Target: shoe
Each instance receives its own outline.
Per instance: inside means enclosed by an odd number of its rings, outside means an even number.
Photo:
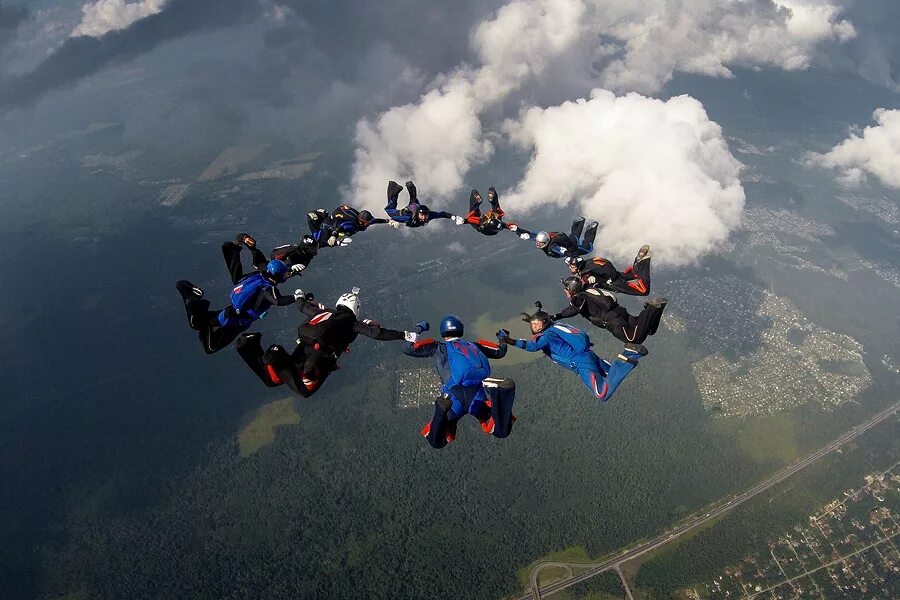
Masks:
[[[190,282],[185,280],[181,280],[176,283],[176,287],[184,300],[187,300],[193,298],[202,298],[204,294],[203,290]]]
[[[237,245],[246,247],[251,248],[255,247],[256,243],[255,239],[247,233],[239,233],[236,237],[234,241]]]
[[[637,354],[641,356],[645,356],[648,354],[648,350],[644,346],[640,344],[630,343],[626,343],[625,346],[626,351],[632,352]]]
[[[641,246],[635,258],[634,262],[636,263],[644,259],[650,258],[650,246],[646,244]]]
[[[410,203],[417,202],[417,190],[415,184],[411,181],[407,181],[405,184],[410,197]]]
[[[645,306],[652,306],[658,308],[664,308],[667,304],[667,298],[663,297],[657,297],[652,299],[645,303]]]

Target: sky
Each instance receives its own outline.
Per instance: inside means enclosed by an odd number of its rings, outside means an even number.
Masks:
[[[739,225],[745,199],[740,180],[742,166],[729,147],[727,132],[709,116],[701,100],[689,94],[673,98],[666,88],[678,76],[732,79],[743,70],[840,74],[897,93],[900,47],[895,36],[900,10],[891,0],[672,0],[638,3],[598,0],[423,1],[175,0],[5,1],[0,1],[0,132],[7,145],[26,144],[98,121],[125,122],[124,142],[187,155],[215,146],[285,138],[302,145],[324,142],[353,148],[342,190],[356,198],[382,198],[387,179],[415,179],[433,203],[466,196],[472,171],[517,158],[521,171],[496,174],[507,210],[526,215],[543,206],[597,218],[606,251],[615,258],[630,257],[638,246],[649,240],[658,265],[686,265],[719,248]],[[861,186],[872,180],[896,188],[900,124],[895,105],[870,107],[871,119],[847,126],[823,122],[821,129],[841,138],[830,151],[812,147],[802,160],[846,186]]]

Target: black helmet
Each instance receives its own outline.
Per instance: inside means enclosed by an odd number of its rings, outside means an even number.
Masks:
[[[363,225],[367,225],[373,220],[373,216],[371,212],[367,210],[361,210],[358,215],[358,221]]]
[[[575,268],[579,271],[583,270],[584,264],[585,266],[586,260],[582,257],[570,257],[565,260],[570,266]]]
[[[566,290],[573,295],[580,293],[583,289],[584,285],[580,277],[572,276],[560,280]]]
[[[523,321],[531,323],[536,322],[540,322],[541,324],[540,333],[552,325],[553,322],[549,314],[543,310],[540,301],[536,301],[535,305],[538,309],[535,313],[531,314],[527,313],[521,313]]]

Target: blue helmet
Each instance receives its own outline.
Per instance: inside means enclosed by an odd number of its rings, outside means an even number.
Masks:
[[[463,335],[464,331],[464,327],[462,321],[454,315],[447,315],[442,320],[440,326],[440,333],[442,337],[459,337]]]
[[[277,259],[273,259],[266,264],[266,271],[269,276],[277,282],[283,282],[290,270],[286,263]]]

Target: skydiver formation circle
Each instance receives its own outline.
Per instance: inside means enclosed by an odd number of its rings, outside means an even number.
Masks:
[[[642,343],[657,332],[667,300],[653,297],[635,317],[618,303],[616,293],[647,297],[650,286],[650,245],[641,246],[632,265],[620,273],[606,257],[586,258],[593,252],[598,223],[578,217],[568,232],[531,231],[506,220],[496,188],[488,188],[489,210],[482,211],[483,197],[473,188],[466,217],[432,209],[420,202],[414,182],[406,181],[407,207],[397,208],[403,187],[391,180],[387,187],[386,218],[375,218],[370,211],[342,205],[329,212],[320,208],[307,213],[309,232],[296,244],[277,246],[266,257],[250,234],[242,233],[222,244],[223,257],[234,286],[226,307],[212,311],[202,289],[185,279],[175,284],[183,299],[189,326],[197,332],[205,353],[212,354],[234,343],[240,357],[267,387],[286,385],[303,399],[312,396],[338,367],[338,359],[360,334],[379,341],[404,341],[403,354],[417,358],[433,357],[442,385],[432,420],[420,431],[432,447],[441,448],[455,439],[458,421],[468,413],[477,419],[485,433],[501,439],[508,436],[516,419],[512,412],[516,388],[513,379],[491,377],[490,360],[503,359],[510,345],[528,352],[541,352],[557,365],[575,373],[598,402],[606,402],[648,351]],[[452,314],[441,319],[438,339],[421,337],[431,327],[427,321],[419,321],[411,331],[389,329],[372,320],[360,318],[359,287],[340,296],[332,309],[298,288],[292,295],[282,295],[276,286],[305,271],[320,249],[350,245],[353,235],[375,224],[420,228],[437,219],[448,219],[491,237],[506,229],[524,240],[534,240],[535,247],[551,258],[564,258],[570,275],[560,280],[570,305],[550,315],[537,300],[535,313],[520,313],[533,334],[530,340],[513,338],[507,329],[497,331],[497,342],[465,339],[464,323]],[[276,343],[263,350],[261,333],[247,330],[272,307],[295,304],[302,316],[295,348],[290,352]],[[593,353],[588,333],[561,321],[579,315],[624,342],[623,350],[610,362]],[[241,259],[242,250],[249,250],[254,268],[245,274]]]

